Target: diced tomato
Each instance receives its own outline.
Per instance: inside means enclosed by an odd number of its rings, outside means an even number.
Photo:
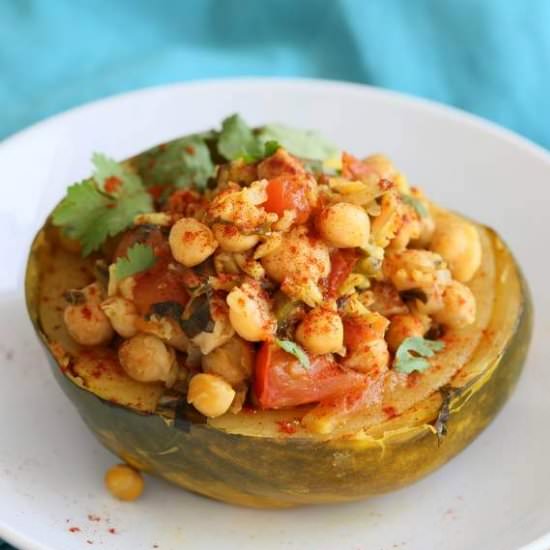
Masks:
[[[169,301],[176,302],[185,307],[189,299],[189,295],[184,284],[184,279],[180,273],[168,268],[169,258],[158,258],[156,263],[152,268],[145,272],[135,275],[135,285],[133,289],[134,302],[138,311],[142,315],[146,315],[150,310],[152,304]]]
[[[275,153],[261,162],[257,168],[257,175],[259,179],[272,179],[282,175],[296,175],[305,173],[304,167],[300,160],[289,154],[284,148],[279,148]]]
[[[388,324],[388,320],[376,313],[371,313],[368,315],[359,315],[347,316],[343,318],[344,332],[344,343],[350,352],[358,349],[363,345],[376,340],[384,338],[384,334]]]
[[[340,287],[351,273],[359,258],[359,254],[353,249],[336,249],[330,254],[331,268],[327,283],[327,297],[332,298],[336,296],[337,292]]]
[[[265,342],[256,356],[254,390],[258,402],[263,409],[275,409],[294,406],[321,401],[329,397],[346,393],[364,384],[365,376],[355,371],[342,369],[339,365],[327,356],[317,356],[311,358],[311,364],[309,368],[303,368],[295,357],[282,350],[276,344]]]
[[[267,212],[275,212],[280,218],[286,210],[292,210],[296,212],[295,224],[302,224],[307,221],[311,213],[311,206],[307,198],[307,194],[308,182],[306,176],[281,175],[269,181],[266,189],[268,198],[263,206]]]

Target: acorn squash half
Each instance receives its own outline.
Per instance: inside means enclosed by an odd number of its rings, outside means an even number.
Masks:
[[[312,434],[304,430],[298,421],[308,411],[307,407],[288,411],[244,411],[210,420],[190,412],[184,403],[166,408],[162,385],[139,383],[128,378],[119,366],[113,350],[81,351],[67,335],[62,322],[63,292],[68,288],[80,288],[92,280],[93,262],[67,251],[48,222],[33,242],[26,273],[26,295],[29,313],[37,332],[45,345],[54,375],[85,421],[101,443],[129,464],[143,471],[160,476],[191,491],[230,503],[256,507],[280,507],[354,500],[394,490],[418,480],[448,461],[470,443],[491,421],[509,397],[521,372],[531,336],[532,308],[527,285],[509,250],[492,230],[479,225],[483,251],[483,264],[470,285],[478,302],[478,316],[485,318],[461,337],[475,339],[467,358],[450,382],[406,410],[399,410],[398,404],[389,403],[382,416],[374,414],[352,420],[346,427],[324,435]]]

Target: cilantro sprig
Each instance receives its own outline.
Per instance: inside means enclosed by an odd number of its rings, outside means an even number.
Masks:
[[[95,170],[92,178],[70,186],[65,197],[55,209],[52,215],[53,224],[62,228],[68,236],[79,241],[82,247],[82,255],[86,256],[97,249],[111,236],[117,235],[132,225],[134,217],[138,214],[153,211],[152,199],[146,191],[139,176],[108,157],[96,153],[92,159]]]
[[[153,148],[138,156],[134,161],[138,171],[142,177],[145,186],[158,185],[172,186],[176,188],[184,188],[194,186],[199,189],[203,189],[207,186],[208,180],[215,174],[215,169],[205,137],[212,136],[193,134]]]
[[[275,343],[282,349],[286,352],[294,356],[300,363],[305,369],[310,368],[310,361],[308,356],[304,350],[298,344],[294,342],[289,340],[285,340],[276,338]]]
[[[120,280],[133,275],[147,270],[155,265],[156,259],[152,246],[141,243],[137,243],[128,248],[126,257],[119,257],[115,264],[115,271],[116,277]]]
[[[218,138],[217,148],[220,155],[229,160],[242,158],[247,162],[252,162],[260,160],[275,153],[279,147],[284,147],[289,153],[304,159],[310,159],[322,161],[335,156],[339,152],[338,148],[314,131],[297,129],[278,124],[269,124],[255,131],[248,125],[240,115],[235,114],[223,120],[222,129]]]
[[[399,372],[408,374],[415,371],[422,372],[430,367],[430,362],[426,359],[433,357],[435,353],[443,350],[445,346],[444,342],[428,340],[422,337],[407,337],[401,344],[396,352],[394,364],[394,369]]]

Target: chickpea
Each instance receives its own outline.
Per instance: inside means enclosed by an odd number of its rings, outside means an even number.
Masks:
[[[112,495],[118,499],[124,501],[134,501],[142,494],[144,486],[144,481],[141,473],[125,464],[120,464],[110,468],[106,473],[104,481],[107,488]]]
[[[254,234],[248,235],[242,234],[235,225],[229,224],[214,224],[212,228],[215,239],[217,240],[222,250],[229,252],[244,252],[254,247],[259,242],[259,236]]]
[[[368,244],[370,229],[370,221],[368,215],[362,207],[355,204],[340,202],[323,209],[317,218],[317,227],[323,239],[336,247],[343,248],[361,247]]]
[[[235,287],[228,295],[226,299],[229,309],[229,317],[231,324],[239,336],[246,340],[254,342],[268,339],[274,332],[276,328],[276,322],[272,314],[267,298],[259,285],[255,282],[245,282],[239,287]]]
[[[378,376],[388,368],[390,358],[386,341],[382,338],[378,338],[367,342],[358,349],[345,358],[343,362],[344,366],[374,377]]]
[[[452,219],[441,216],[436,221],[436,227],[430,243],[430,249],[443,257],[448,264],[454,278],[460,282],[468,282],[473,276],[480,266],[482,252],[479,234],[475,226],[463,220]]]
[[[204,224],[193,218],[182,218],[175,223],[172,227],[169,236],[169,243],[172,254],[177,261],[187,267],[192,267],[201,263],[209,257],[214,252],[218,245],[211,230]]]
[[[328,276],[331,267],[329,249],[321,240],[310,237],[307,228],[300,226],[283,235],[281,245],[262,257],[261,262],[269,277],[280,283],[286,278],[295,279],[311,279],[316,283],[322,277]]]
[[[452,328],[462,328],[471,324],[475,321],[476,313],[476,303],[475,298],[471,290],[465,285],[457,281],[452,281],[445,289],[443,293],[443,308],[434,314],[433,319],[437,322]]]
[[[233,387],[237,387],[241,385],[251,377],[253,368],[253,352],[249,343],[236,336],[207,355],[202,356],[202,368],[204,372],[217,375],[229,382]]]
[[[313,354],[320,354],[333,353],[342,350],[343,346],[344,331],[342,321],[337,312],[321,307],[317,307],[308,313],[298,327],[296,331],[296,340],[309,352]]]
[[[173,379],[175,363],[175,352],[170,348],[158,337],[150,334],[139,333],[135,336],[125,341],[119,349],[118,355],[121,366],[128,375],[135,380],[142,382],[150,382],[163,381],[167,382]]]
[[[200,412],[211,419],[222,415],[228,411],[235,397],[236,393],[229,383],[220,377],[212,374],[200,373],[192,377],[190,381],[187,396],[187,402],[191,404]]]
[[[94,303],[82,303],[84,304],[69,305],[65,308],[64,315],[64,322],[70,336],[79,344],[85,346],[98,346],[108,343],[112,338],[114,334],[113,329],[107,317],[98,304]]]
[[[130,338],[137,333],[135,323],[138,317],[135,305],[130,301],[124,298],[115,296],[108,299],[101,303],[101,308],[110,321],[112,326],[117,333],[124,338]]]
[[[396,315],[391,318],[390,324],[386,334],[386,339],[389,348],[393,353],[398,349],[400,345],[406,338],[417,336],[423,337],[429,328],[430,321],[429,317],[425,316],[422,317],[405,313],[404,315]]]
[[[436,284],[445,285],[450,281],[451,277],[440,255],[430,251],[409,249],[397,252],[392,251],[387,252],[383,264],[383,271],[385,276],[390,279],[398,291],[409,290],[415,288],[429,288]]]

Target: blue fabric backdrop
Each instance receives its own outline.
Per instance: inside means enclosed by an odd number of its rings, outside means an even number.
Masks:
[[[244,75],[272,75],[317,77],[364,82],[442,101],[482,115],[520,133],[549,148],[550,142],[550,0],[179,0],[156,2],[148,0],[0,0],[0,139],[42,118],[90,100],[141,87],[190,79]]]
[[[550,147],[550,1],[544,0],[180,0],[157,2],[147,0],[1,0],[0,5],[0,139],[44,117],[95,98],[150,85],[208,77],[243,75],[274,75],[320,77],[365,82],[439,100],[485,116]]]

